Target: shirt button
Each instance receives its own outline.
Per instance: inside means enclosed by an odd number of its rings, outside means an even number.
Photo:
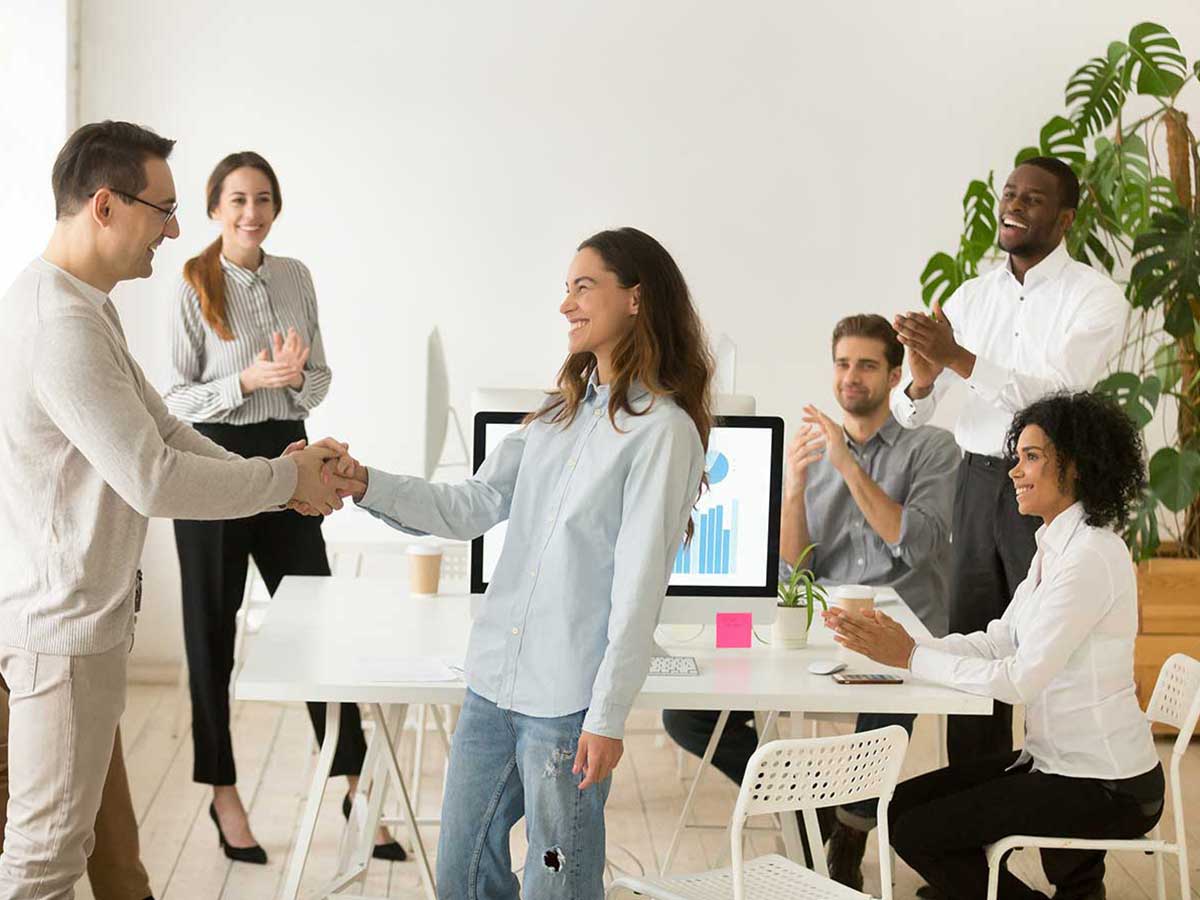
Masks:
[[[595,412],[595,416],[597,417],[601,417],[605,414],[603,409],[597,409]]]
[[[864,562],[864,560],[860,558],[860,559],[857,560],[857,564],[861,566]]]
[[[537,573],[537,569],[535,568],[530,571],[531,576],[536,577]]]
[[[518,635],[520,630],[519,628],[513,626],[512,630],[512,634],[514,635]]]

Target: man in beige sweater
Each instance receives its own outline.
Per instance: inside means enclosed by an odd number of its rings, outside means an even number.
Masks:
[[[149,516],[197,519],[239,518],[292,503],[326,515],[342,505],[337,493],[350,485],[321,478],[323,462],[342,451],[334,441],[298,450],[278,459],[241,459],[214,444],[171,416],[131,355],[109,293],[119,281],[150,276],[155,251],[164,239],[178,237],[174,183],[166,160],[174,143],[129,123],[106,122],[82,127],[63,145],[52,174],[58,223],[45,253],[21,273],[0,302],[0,384],[0,470],[6,474],[0,492],[0,675],[9,693],[9,812],[0,864],[0,900],[69,900],[85,868],[119,719],[124,706],[126,662],[141,594],[140,557]]]

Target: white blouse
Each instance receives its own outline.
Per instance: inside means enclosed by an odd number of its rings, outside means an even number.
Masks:
[[[1082,504],[1077,503],[1037,531],[1037,550],[1028,573],[1001,619],[992,621],[985,631],[942,638],[919,638],[910,665],[915,676],[1007,703],[1026,705],[1026,736],[1023,754],[1032,758],[1034,770],[1058,775],[1116,780],[1140,775],[1159,764],[1148,721],[1138,704],[1133,678],[1134,641],[1137,629],[1137,595],[1135,571],[1125,544],[1111,529],[1088,526]]]

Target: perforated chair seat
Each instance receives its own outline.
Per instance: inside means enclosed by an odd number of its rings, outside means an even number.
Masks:
[[[779,855],[772,854],[755,858],[745,863],[744,880],[747,900],[860,900],[870,896],[833,881]],[[621,890],[665,900],[728,900],[733,896],[732,869],[726,868],[706,872],[668,877],[622,877],[614,881],[606,896],[613,897]]]

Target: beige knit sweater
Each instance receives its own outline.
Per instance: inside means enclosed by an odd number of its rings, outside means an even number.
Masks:
[[[244,517],[286,503],[294,492],[297,474],[292,460],[242,459],[222,449],[170,415],[130,353],[117,312],[106,295],[40,258],[27,266],[0,301],[0,541],[0,644],[48,654],[83,655],[103,652],[128,639],[133,625],[135,580],[149,517],[216,519]]]

